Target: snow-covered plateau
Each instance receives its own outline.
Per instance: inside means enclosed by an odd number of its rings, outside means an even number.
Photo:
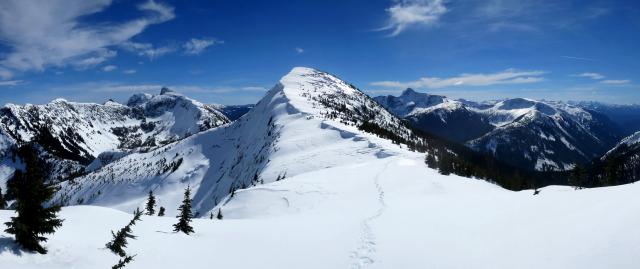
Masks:
[[[409,151],[408,147],[360,130],[358,126],[365,121],[409,141],[420,141],[401,121],[356,88],[332,75],[307,68],[294,68],[254,107],[236,121],[199,132],[177,141],[140,152],[103,154],[85,175],[61,183],[55,201],[65,204],[60,214],[64,225],[43,244],[50,252],[45,255],[23,252],[14,243],[10,235],[0,230],[0,268],[109,268],[120,258],[105,248],[113,230],[119,229],[130,221],[134,208],[143,208],[150,189],[167,212],[165,217],[145,216],[132,228],[135,239],[130,239],[126,251],[136,257],[126,268],[522,268],[636,268],[640,262],[640,184],[631,184],[613,187],[576,190],[570,187],[552,186],[540,189],[536,196],[533,191],[512,192],[482,180],[440,174],[425,165],[424,154]],[[200,216],[192,222],[195,233],[188,235],[172,232],[178,206],[187,185],[193,189],[193,210]],[[6,222],[14,211],[0,210],[0,222]],[[208,217],[219,212],[224,216],[221,220]]]

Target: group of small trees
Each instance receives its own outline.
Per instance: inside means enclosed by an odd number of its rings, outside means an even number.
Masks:
[[[16,212],[16,216],[12,217],[10,221],[6,222],[6,232],[15,236],[15,242],[25,250],[44,254],[48,252],[40,243],[48,241],[45,235],[54,233],[57,228],[61,227],[63,220],[58,218],[57,214],[61,209],[60,205],[49,203],[56,191],[53,185],[45,183],[45,175],[44,166],[38,156],[36,145],[27,145],[19,148],[18,153],[25,166],[24,171],[17,170],[7,184],[8,188],[5,194],[0,188],[0,209],[6,209],[8,197],[14,202],[10,205]],[[134,260],[135,255],[130,255],[125,251],[127,240],[137,238],[132,233],[132,227],[140,220],[143,213],[137,208],[133,214],[133,219],[125,226],[116,232],[112,231],[112,239],[105,247],[121,258],[112,268],[119,269]],[[194,217],[192,210],[191,187],[186,187],[184,194],[184,198],[178,209],[178,222],[172,226],[174,231],[189,234],[194,232],[191,222]],[[155,215],[157,202],[153,191],[149,191],[145,209],[147,215]],[[157,215],[165,216],[165,208],[160,206]],[[216,219],[223,219],[221,210],[217,211]],[[214,218],[213,211],[210,218]]]

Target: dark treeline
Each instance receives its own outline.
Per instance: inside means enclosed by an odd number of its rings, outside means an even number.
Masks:
[[[471,177],[485,180],[496,184],[504,188],[515,191],[529,189],[534,189],[550,185],[568,185],[568,172],[549,171],[545,172],[525,170],[505,163],[488,154],[477,152],[465,146],[413,128],[404,121],[404,126],[412,130],[418,138],[410,140],[395,134],[392,130],[388,130],[370,122],[365,122],[358,126],[360,130],[378,135],[379,137],[391,140],[397,144],[406,144],[411,150],[426,153],[425,162],[431,168],[436,169],[442,174],[446,175],[453,174],[465,177]]]
[[[624,144],[608,154],[602,159],[597,159],[585,166],[576,166],[571,172],[568,179],[570,185],[578,187],[592,187],[611,186],[632,183],[640,180],[640,145],[630,147]]]

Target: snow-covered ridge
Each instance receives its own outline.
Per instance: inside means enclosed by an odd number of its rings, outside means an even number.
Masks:
[[[230,193],[255,185],[276,181],[303,173],[346,164],[353,164],[395,155],[421,157],[389,141],[359,130],[358,126],[364,121],[373,122],[382,127],[392,129],[400,135],[411,136],[411,131],[405,128],[398,119],[356,88],[332,75],[307,68],[295,68],[285,76],[247,114],[230,124],[199,133],[183,140],[146,152],[133,153],[109,163],[93,172],[69,182],[62,183],[57,199],[67,205],[80,204],[100,205],[128,211],[143,204],[148,190],[154,190],[160,203],[168,209],[167,214],[171,215],[182,196],[183,189],[189,184],[194,191],[194,209],[202,216],[224,204]]]
[[[619,144],[625,144],[628,146],[630,146],[634,144],[640,143],[640,131],[639,131],[634,134],[623,139]]]
[[[637,132],[623,139],[614,147],[605,154],[603,156],[601,159],[604,160],[614,155],[621,153],[621,151],[626,151],[630,150],[632,151],[637,150],[635,151],[640,150],[640,131]]]

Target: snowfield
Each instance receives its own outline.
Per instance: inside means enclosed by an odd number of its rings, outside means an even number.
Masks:
[[[171,225],[177,221],[174,217],[144,217],[133,229],[138,238],[129,242],[128,253],[138,254],[128,268],[581,268],[636,268],[640,260],[640,224],[638,196],[640,184],[577,191],[566,187],[547,187],[534,197],[532,191],[510,192],[486,182],[454,176],[443,176],[428,168],[418,158],[389,157],[371,161],[318,170],[237,192],[235,197],[222,206],[223,220],[195,219],[195,235],[173,234]],[[4,268],[108,268],[119,259],[103,246],[110,238],[110,230],[118,229],[128,222],[132,215],[111,209],[89,206],[76,206],[63,208],[64,225],[46,244],[50,251],[46,256],[17,251],[8,235],[0,232],[0,265]],[[0,220],[5,221],[12,215],[12,211],[0,211]]]

